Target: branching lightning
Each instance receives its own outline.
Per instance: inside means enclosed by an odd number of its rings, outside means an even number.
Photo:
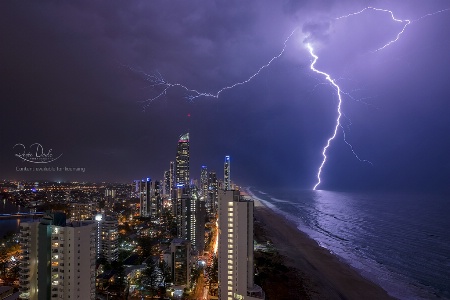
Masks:
[[[321,177],[322,170],[327,160],[327,156],[326,153],[331,143],[336,137],[339,127],[342,127],[344,142],[348,145],[355,156],[358,160],[372,164],[370,161],[362,159],[357,155],[352,146],[346,139],[344,130],[341,125],[341,118],[343,114],[341,110],[342,98],[342,93],[347,94],[342,91],[334,79],[332,79],[330,75],[322,71],[316,69],[315,67],[318,57],[314,52],[312,47],[308,42],[307,47],[313,60],[309,68],[313,71],[324,76],[326,80],[335,88],[338,96],[338,100],[336,124],[332,136],[328,139],[326,144],[322,150],[323,159],[319,167],[317,175],[317,183],[314,185],[313,190],[317,189],[321,182]],[[382,46],[371,52],[376,52],[382,50],[398,41],[401,36],[409,25],[422,19],[431,16],[450,10],[449,8],[440,10],[433,13],[429,13],[412,21],[408,19],[397,19],[394,15],[393,11],[389,10],[372,7],[367,7],[359,11],[336,18],[338,20],[361,14],[365,11],[370,10],[379,11],[389,13],[393,21],[404,24],[401,30],[397,34],[394,39],[391,40]]]
[[[162,87],[162,91],[154,97],[145,100],[146,104],[144,107],[145,109],[150,103],[167,94],[167,92],[170,88],[179,87],[183,89],[187,92],[186,99],[192,101],[197,98],[202,97],[206,97],[219,98],[220,94],[225,91],[247,83],[260,74],[260,72],[269,67],[272,63],[274,61],[283,55],[287,46],[287,43],[297,30],[299,28],[295,28],[291,33],[284,42],[284,45],[281,51],[275,56],[270,59],[269,62],[260,67],[256,72],[247,79],[243,81],[235,83],[229,86],[224,87],[215,93],[203,92],[193,89],[191,89],[179,83],[170,83],[166,81],[160,73],[158,73],[151,75],[142,72],[145,76],[147,81],[151,82],[151,87]]]

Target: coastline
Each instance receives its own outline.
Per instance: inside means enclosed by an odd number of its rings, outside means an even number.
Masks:
[[[272,242],[277,251],[284,257],[284,263],[289,267],[295,268],[299,272],[302,283],[309,299],[396,299],[391,296],[382,288],[364,277],[355,270],[326,249],[319,246],[317,242],[311,238],[305,233],[300,231],[295,224],[265,205],[257,199],[252,197],[255,205],[254,210],[255,226],[261,226],[264,233],[264,238]]]

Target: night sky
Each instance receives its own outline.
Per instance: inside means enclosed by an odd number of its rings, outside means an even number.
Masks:
[[[342,123],[346,138],[361,160],[370,160],[371,164],[358,160],[344,141],[342,128],[328,150],[328,160],[323,170],[321,189],[338,190],[417,190],[441,192],[450,188],[450,9],[411,23],[396,42],[382,50],[374,51],[396,37],[405,23],[394,22],[388,13],[371,10],[343,19],[336,18],[370,6],[393,10],[396,18],[415,20],[425,15],[450,8],[449,1],[343,1],[339,0],[229,1],[91,1],[7,1],[0,2],[0,96],[1,100],[0,179],[127,182],[146,177],[161,179],[171,160],[175,159],[178,137],[189,130],[191,139],[191,177],[198,178],[203,164],[223,178],[224,155],[231,155],[231,180],[243,185],[312,188],[316,182],[316,173],[322,159],[321,152],[334,128],[337,110],[337,93],[323,77],[309,70],[312,59],[305,45],[310,42],[319,58],[316,67],[332,76],[343,90]],[[162,76],[166,82],[183,85],[201,92],[216,93],[223,88],[246,80],[282,51],[284,41],[296,27],[283,53],[248,83],[223,91],[218,98],[199,97],[190,102],[186,96],[193,95],[181,87],[171,87],[160,97],[152,101],[164,88],[149,79],[151,75]],[[46,164],[24,162],[16,156],[19,143],[28,148],[34,143],[40,143],[45,151],[61,158]],[[24,167],[60,167],[85,168],[85,172],[59,171],[17,171]]]

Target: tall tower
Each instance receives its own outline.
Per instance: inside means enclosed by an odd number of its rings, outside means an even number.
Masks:
[[[253,248],[253,214],[254,204],[253,200],[240,194],[239,190],[221,190],[219,193],[219,241],[218,245],[219,299],[224,300],[242,299],[246,300],[255,299],[265,299],[265,295],[262,289],[254,283]]]
[[[176,159],[176,176],[175,174],[176,180],[176,185],[178,186],[182,185],[189,188],[189,182],[190,178],[189,171],[189,133],[181,135],[178,141]]]
[[[150,178],[146,178],[141,181],[139,187],[140,208],[140,216],[143,217],[147,217],[150,215],[150,211],[151,201],[150,202],[151,196],[151,187],[152,183]]]
[[[202,195],[204,199],[206,199],[208,195],[208,173],[207,166],[202,166],[201,169],[200,181],[201,195]]]
[[[173,161],[170,162],[169,177],[169,194],[171,198],[172,200],[175,192],[176,183],[175,182],[175,162]]]
[[[208,184],[208,197],[206,205],[206,209],[209,216],[209,217],[213,217],[217,211],[218,191],[218,183],[217,176],[215,172],[211,172],[209,173]]]
[[[230,156],[225,156],[224,169],[224,189],[226,190],[230,190],[231,188],[230,168]]]

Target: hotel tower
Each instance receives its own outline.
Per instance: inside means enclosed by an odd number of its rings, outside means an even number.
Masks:
[[[219,300],[231,300],[238,299],[242,300],[265,299],[265,295],[261,287],[254,284],[253,238],[253,212],[254,204],[253,200],[248,197],[241,195],[240,191],[236,190],[221,190],[219,193],[219,241],[218,246]]]

